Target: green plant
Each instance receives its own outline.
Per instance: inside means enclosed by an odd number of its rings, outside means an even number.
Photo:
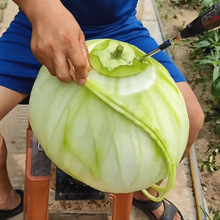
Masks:
[[[220,220],[220,211],[215,212],[211,211],[210,213],[207,213],[206,210],[205,210],[201,207],[200,207],[205,216],[209,219],[207,220]]]
[[[212,220],[220,220],[220,211],[216,212],[214,215],[214,219]]]
[[[218,88],[218,81],[220,80],[216,80],[220,77],[220,46],[215,46],[213,50],[210,51],[209,55],[203,56],[195,60],[194,64],[194,68],[195,70],[208,69],[211,71],[211,77],[214,84],[215,82],[215,86],[213,92],[214,92],[213,95],[214,98],[218,98],[219,95],[220,97],[220,88]],[[199,42],[202,43],[202,41]],[[206,49],[207,51],[207,48]]]
[[[200,9],[200,14],[204,13],[205,11],[213,5],[219,2],[220,2],[220,0],[201,0],[200,2],[202,3]]]
[[[192,54],[191,53],[191,58],[196,58],[194,64],[194,70],[209,69],[211,70],[211,76],[213,83],[220,75],[220,30],[215,30],[217,31],[209,32],[205,33],[196,44],[196,48]]]
[[[187,142],[189,125],[187,113],[184,100],[178,88],[165,68],[151,57],[144,60],[140,59],[145,53],[132,45],[126,43],[108,39],[97,40],[86,42],[90,53],[91,68],[85,86],[80,86],[73,82],[69,83],[62,83],[55,77],[51,76],[45,67],[41,68],[32,91],[30,101],[30,123],[35,134],[49,158],[59,167],[75,178],[101,191],[120,193],[131,192],[147,188],[151,185],[161,193],[156,199],[143,191],[153,200],[161,200],[174,185],[176,167],[181,159]],[[168,176],[166,186],[162,188],[154,185],[160,180]]]
[[[207,32],[202,35],[196,43],[195,48],[195,52],[191,55],[202,55],[204,52],[204,55],[208,54],[210,51],[214,50],[220,46],[220,30],[216,30],[216,31]]]
[[[215,79],[213,83],[212,84],[211,92],[213,97],[216,99],[220,99],[220,74],[218,74],[219,72],[219,68],[220,66],[217,66],[219,67],[215,69],[218,70],[214,73],[213,74],[214,77],[218,77],[213,79]]]
[[[203,171],[209,171],[214,172],[218,170],[220,168],[219,165],[216,164],[216,157],[219,153],[220,155],[220,146],[212,145],[211,145],[207,151],[208,152],[209,152],[208,160],[206,161],[204,161],[202,168]]]
[[[220,30],[213,30],[215,31],[207,32],[201,37],[200,38],[196,44],[196,48],[194,52],[192,53],[191,58],[196,58],[195,62],[194,63],[194,70],[209,69],[211,74],[210,77],[212,80],[212,87],[211,92],[214,99],[216,99],[220,98],[220,45]],[[219,2],[219,0],[203,0],[201,6],[200,10],[200,14],[201,14],[213,5]]]
[[[206,110],[206,121],[212,120],[216,122],[215,129],[216,134],[220,136],[220,127],[218,123],[217,123],[220,119],[220,29],[209,32],[207,32],[201,36],[195,45],[195,49],[191,55],[191,59],[195,59],[193,69],[195,71],[201,70],[206,71],[206,76],[200,79],[197,79],[197,82],[207,83],[211,83],[210,92],[212,96],[213,98],[209,107],[211,111],[207,112]],[[205,0],[202,2],[200,14],[204,12],[207,8],[220,1],[210,0]]]

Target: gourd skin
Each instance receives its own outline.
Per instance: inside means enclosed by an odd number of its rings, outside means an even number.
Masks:
[[[166,69],[153,58],[148,58],[143,64],[144,70],[133,74],[124,72],[119,77],[111,76],[98,72],[92,66],[85,85],[81,86],[74,82],[62,83],[57,78],[50,75],[46,67],[42,67],[37,78],[32,91],[30,101],[30,122],[35,135],[49,158],[60,168],[73,177],[100,191],[116,193],[126,193],[146,189],[168,176],[167,186],[159,189],[160,197],[154,200],[162,199],[173,186],[175,181],[176,167],[179,163],[186,146],[188,138],[189,124],[187,113],[183,97]],[[92,50],[105,41],[115,41],[108,39],[87,41],[91,59],[96,60],[92,58]],[[132,46],[138,56],[145,54]],[[122,66],[125,72],[127,67]],[[97,68],[101,68],[100,63]]]

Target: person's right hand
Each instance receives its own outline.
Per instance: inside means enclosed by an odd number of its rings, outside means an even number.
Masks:
[[[80,84],[84,84],[90,67],[88,59],[88,51],[86,46],[85,41],[84,35],[75,19],[71,13],[59,2],[54,1],[54,4],[52,8],[48,8],[46,14],[43,12],[36,17],[32,17],[31,21],[33,30],[32,33],[31,46],[32,52],[39,62],[46,66],[51,74],[55,76],[60,80],[64,82],[68,82],[74,80]]]

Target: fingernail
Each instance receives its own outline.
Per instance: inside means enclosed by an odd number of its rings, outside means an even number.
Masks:
[[[82,85],[85,84],[86,80],[87,79],[79,79],[78,82],[78,84]]]

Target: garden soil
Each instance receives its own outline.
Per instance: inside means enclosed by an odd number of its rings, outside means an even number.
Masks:
[[[204,161],[208,161],[209,154],[207,151],[212,144],[216,145],[220,145],[220,137],[215,134],[214,122],[207,122],[200,133],[198,139],[195,144],[196,151],[197,157],[200,173],[200,179],[204,196],[208,206],[210,213],[220,211],[220,169],[213,173],[206,171],[206,172],[202,169]],[[183,40],[177,44],[170,47],[171,55],[174,61],[181,71],[185,76],[191,87],[195,93],[203,109],[207,108],[207,107],[211,101],[210,85],[207,83],[205,84],[197,83],[199,78],[203,77],[207,77],[209,73],[202,71],[198,71],[196,72],[192,71],[193,64],[193,60],[190,59],[190,55],[194,49],[194,43],[199,39],[195,38],[190,38],[192,39]],[[198,11],[196,8],[190,7],[187,5],[176,6],[168,0],[157,0],[156,4],[157,6],[163,29],[165,38],[169,39],[173,37],[184,27],[198,16]],[[216,161],[216,165],[220,166],[220,155],[218,154]]]

